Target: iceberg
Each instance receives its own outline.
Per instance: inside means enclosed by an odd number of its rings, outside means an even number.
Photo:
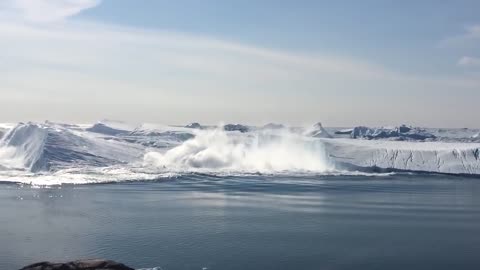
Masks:
[[[200,129],[203,127],[199,124],[200,123],[194,122],[192,123],[191,123],[185,126],[185,128]]]
[[[371,128],[363,126],[358,126],[353,128],[351,134],[351,138],[356,139],[382,139],[405,140],[421,140],[434,139],[437,137],[434,135],[429,133],[422,129],[409,127],[405,125],[401,125],[401,126],[393,128]]]
[[[261,128],[264,129],[284,129],[286,128],[283,124],[269,123],[265,125]]]
[[[47,130],[42,126],[29,123],[25,124],[21,123],[9,131],[2,139],[0,146],[3,152],[2,159],[3,166],[18,168],[26,168],[33,171],[43,168],[42,154],[48,134]]]
[[[311,137],[320,138],[332,138],[332,137],[325,129],[319,121],[318,123],[314,124],[312,128],[311,129],[306,131],[306,135]]]
[[[16,169],[24,169],[32,172],[53,170],[75,166],[106,166],[131,162],[140,158],[143,154],[143,149],[135,145],[113,140],[109,140],[73,131],[57,125],[47,124],[25,123],[19,123],[5,135],[0,144],[0,148],[3,153],[9,153],[3,155],[0,162],[3,166],[15,163]]]
[[[422,129],[405,126],[376,129],[360,126],[350,129],[350,139],[343,134],[330,135],[329,129],[318,123],[307,129],[299,127],[282,128],[278,125],[257,128],[239,124],[200,129],[187,127],[153,124],[130,125],[119,122],[102,121],[92,125],[81,125],[46,122],[36,123],[0,124],[1,131],[5,133],[0,140],[0,180],[7,181],[54,183],[81,183],[103,181],[120,181],[140,179],[156,179],[165,175],[202,172],[221,175],[230,174],[260,173],[293,175],[297,173],[328,174],[374,173],[381,172],[412,172],[458,174],[480,176],[480,141],[478,129]]]
[[[122,122],[116,121],[111,121],[106,120],[98,122],[91,127],[86,129],[86,131],[102,134],[110,136],[124,135],[129,133],[135,128],[133,128]]]
[[[353,131],[353,128],[349,128],[345,129],[337,130],[334,132],[334,134],[339,135],[351,135]]]
[[[349,170],[382,171],[399,171],[422,172],[444,173],[453,174],[469,174],[480,175],[480,143],[457,143],[435,142],[397,141],[367,140],[343,139],[336,139],[332,140],[324,140],[326,150],[330,158],[334,161],[338,168]]]
[[[248,126],[243,125],[239,124],[227,124],[223,126],[223,129],[226,131],[238,131],[242,133],[248,132],[250,130]]]
[[[119,136],[118,139],[124,140],[128,142],[140,144],[147,147],[162,148],[169,148],[177,145],[185,141],[194,137],[193,130],[189,128],[181,127],[176,127],[152,124],[143,124],[138,127],[127,135]]]

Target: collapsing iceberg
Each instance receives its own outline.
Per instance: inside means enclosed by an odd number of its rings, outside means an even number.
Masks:
[[[349,129],[341,129],[337,132],[318,123],[309,128],[292,128],[277,124],[270,124],[259,128],[237,124],[223,125],[216,127],[195,125],[175,126],[151,124],[129,125],[121,122],[103,121],[90,126],[50,123],[21,123],[12,126],[0,125],[4,134],[0,142],[0,175],[3,180],[7,179],[10,172],[22,171],[37,174],[46,174],[66,170],[79,170],[97,168],[117,168],[135,170],[131,177],[135,180],[135,173],[158,172],[187,173],[191,172],[226,173],[292,173],[301,172],[321,173],[358,171],[373,172],[400,171],[480,175],[480,144],[475,136],[479,130],[444,129],[435,131],[404,126],[392,128],[379,128],[357,127]]]
[[[322,173],[331,169],[321,142],[310,138],[306,138],[298,134],[285,134],[281,136],[275,133],[263,132],[247,134],[240,132],[228,132],[221,129],[199,131],[193,139],[186,141],[182,144],[165,152],[151,151],[145,155],[145,164],[161,168],[167,168],[172,171],[189,172],[222,173],[273,173],[296,172],[311,172]]]

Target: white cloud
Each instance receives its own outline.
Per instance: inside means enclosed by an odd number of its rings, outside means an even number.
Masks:
[[[52,22],[62,20],[75,15],[87,9],[92,8],[100,4],[102,0],[4,0],[5,2],[0,5],[0,8],[3,14],[7,16],[32,22]]]
[[[480,41],[480,25],[471,25],[466,27],[465,27],[464,31],[462,34],[450,37],[445,39],[440,42],[440,46],[443,47],[460,47],[477,46]]]
[[[0,19],[0,109],[0,121],[30,120],[87,121],[110,118],[138,121],[177,123],[196,121],[215,123],[221,120],[252,123],[276,121],[297,123],[323,120],[332,125],[352,124],[357,122],[383,124],[407,122],[411,119],[433,125],[446,126],[431,120],[444,121],[454,116],[468,119],[469,107],[448,106],[452,88],[459,93],[459,99],[467,96],[466,103],[476,99],[471,97],[478,94],[479,80],[458,77],[444,78],[415,76],[393,71],[367,61],[319,53],[303,53],[265,48],[208,37],[170,31],[151,31],[135,28],[80,21],[65,20],[58,24],[34,24],[21,21]]]
[[[6,109],[2,117],[9,121],[8,116],[28,120],[33,118],[50,119],[82,121],[99,119],[107,117],[137,121],[180,123],[194,120],[215,123],[220,120],[247,122],[287,121],[293,123],[322,120],[339,125],[369,119],[386,124],[414,119],[420,121],[416,116],[425,117],[425,106],[440,104],[442,96],[449,96],[449,90],[466,91],[479,88],[478,81],[459,78],[428,78],[398,73],[368,62],[322,54],[307,54],[263,48],[201,36],[165,31],[149,31],[133,28],[91,23],[67,21],[58,25],[35,25],[16,23],[0,23],[0,75],[1,107]],[[400,115],[397,110],[386,109],[392,102],[396,104],[410,104]],[[443,108],[437,111],[428,110],[439,119],[449,111]],[[23,104],[28,104],[28,110],[14,110]],[[411,96],[417,97],[423,103],[415,105]]]
[[[458,60],[457,65],[463,67],[480,67],[480,58],[465,56]]]
[[[466,28],[466,35],[465,33],[464,38],[469,39],[480,39],[480,25],[473,25]]]

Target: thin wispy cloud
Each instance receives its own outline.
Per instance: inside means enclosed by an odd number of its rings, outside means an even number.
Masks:
[[[458,62],[457,63],[458,66],[463,67],[468,67],[479,68],[480,66],[480,58],[465,56],[461,58],[460,58]]]
[[[100,4],[102,0],[6,0],[0,7],[4,16],[13,17],[17,19],[22,19],[31,22],[52,22],[62,20],[75,15],[87,9],[92,8]]]
[[[476,48],[480,48],[480,24],[468,25],[470,26],[465,27],[463,32],[457,35],[446,38],[440,42],[441,47],[453,49],[462,55],[456,63],[456,66],[467,69],[468,68],[476,68],[480,67],[480,58],[469,55],[475,52]]]
[[[463,32],[458,35],[453,36],[446,38],[440,42],[440,46],[443,47],[461,47],[480,46],[480,24],[477,24],[473,25],[466,26]]]
[[[75,12],[56,12],[63,9],[56,6],[53,13],[62,15],[47,18],[60,18],[60,23],[27,23],[23,20],[0,20],[0,69],[5,76],[0,80],[2,117],[14,115],[20,120],[66,120],[91,121],[103,118],[156,122],[173,121],[177,123],[196,121],[215,123],[227,119],[240,122],[286,121],[292,123],[317,121],[327,116],[331,122],[342,123],[358,121],[352,118],[367,119],[372,117],[384,123],[403,122],[407,118],[425,122],[430,116],[424,114],[424,106],[431,104],[431,114],[454,115],[438,103],[449,103],[449,89],[468,92],[479,88],[480,82],[475,78],[422,76],[402,73],[364,59],[337,56],[320,51],[305,53],[289,50],[281,50],[224,40],[219,38],[175,31],[151,30],[67,18],[100,2],[96,1],[79,1],[84,4],[76,7]],[[388,106],[394,99],[397,104],[409,104],[409,110],[397,113]],[[19,103],[28,104],[30,110],[17,110]],[[434,90],[436,99],[428,99]]]

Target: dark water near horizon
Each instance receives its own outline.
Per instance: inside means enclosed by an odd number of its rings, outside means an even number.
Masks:
[[[0,184],[0,270],[17,269],[24,265],[43,260],[69,260],[81,258],[105,258],[114,259],[136,268],[181,269],[429,269],[480,269],[480,179],[437,175],[349,176],[273,177],[252,176],[248,177],[217,177],[201,175],[190,175],[167,181],[69,186],[46,188],[35,188],[13,184]]]

